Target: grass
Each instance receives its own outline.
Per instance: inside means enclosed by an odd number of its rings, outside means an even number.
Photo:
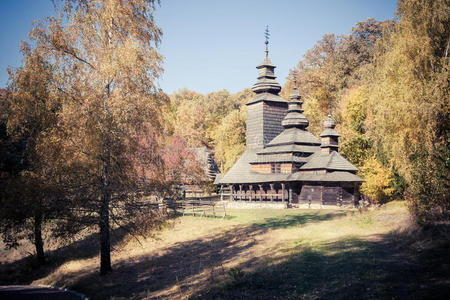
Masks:
[[[227,211],[228,217],[224,219],[204,218],[189,216],[180,217],[172,221],[172,225],[139,243],[132,239],[119,238],[112,256],[114,272],[104,277],[98,277],[98,257],[83,240],[77,242],[79,247],[72,249],[68,258],[59,260],[44,269],[35,270],[24,276],[20,272],[15,275],[15,282],[65,286],[83,293],[94,299],[140,299],[145,298],[178,299],[336,299],[446,299],[450,285],[449,233],[443,225],[423,231],[414,230],[403,202],[394,202],[361,215],[358,211],[324,210],[276,210],[268,209]],[[21,260],[2,265],[0,276],[9,268],[19,268]]]

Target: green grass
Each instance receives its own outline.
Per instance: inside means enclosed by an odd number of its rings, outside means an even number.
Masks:
[[[228,210],[226,218],[187,216],[178,217],[168,226],[139,243],[125,237],[125,242],[117,244],[112,256],[114,272],[104,277],[98,275],[98,258],[94,248],[85,248],[92,240],[80,241],[54,254],[70,253],[65,260],[55,260],[50,268],[34,270],[22,278],[16,277],[14,282],[21,282],[65,286],[83,293],[93,299],[138,299],[147,298],[170,299],[405,299],[446,299],[450,285],[449,231],[445,224],[423,230],[412,227],[405,205],[401,202],[395,202],[362,214],[357,211],[329,210],[302,210],[298,209],[282,210],[268,209],[246,210]],[[2,268],[4,279],[12,269],[21,267],[19,261]]]
[[[288,252],[274,257],[267,257],[265,261],[250,271],[239,273],[239,281],[231,277],[219,284],[208,287],[193,294],[191,299],[424,299],[430,297],[434,299],[446,299],[450,290],[450,260],[447,252],[450,247],[449,236],[439,228],[438,238],[424,247],[421,251],[417,251],[417,245],[429,239],[430,232],[417,231],[398,228],[385,234],[371,233],[376,229],[394,224],[403,218],[404,208],[403,203],[391,203],[379,210],[363,214],[338,211],[281,211],[270,217],[268,211],[255,214],[245,211],[233,212],[242,223],[250,223],[254,226],[273,229],[285,229],[306,224],[310,232],[308,236],[301,236],[293,242]],[[323,232],[326,222],[330,227],[337,226],[341,229],[336,238],[330,239]],[[245,269],[245,263],[234,268],[240,270]]]

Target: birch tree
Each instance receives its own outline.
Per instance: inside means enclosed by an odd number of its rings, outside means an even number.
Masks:
[[[63,145],[63,151],[54,154],[54,158],[60,161],[66,171],[66,183],[72,192],[73,207],[78,209],[78,218],[81,224],[95,221],[99,228],[100,250],[100,273],[105,274],[112,270],[110,254],[111,246],[110,232],[116,211],[121,211],[118,203],[126,203],[135,198],[134,193],[145,182],[143,169],[158,165],[157,150],[158,146],[156,142],[160,126],[160,108],[165,100],[157,88],[156,79],[160,76],[162,57],[156,50],[162,33],[153,20],[155,5],[155,0],[132,0],[128,1],[112,0],[67,0],[54,3],[58,16],[49,18],[35,25],[30,34],[39,54],[54,65],[54,88],[63,100],[58,126],[58,133],[52,137],[55,144]],[[71,226],[75,219],[66,224]]]

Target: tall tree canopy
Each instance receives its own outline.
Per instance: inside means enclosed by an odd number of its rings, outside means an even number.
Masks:
[[[6,184],[6,188],[1,188],[0,199],[2,208],[0,228],[5,242],[14,247],[21,238],[30,237],[34,242],[39,263],[44,263],[44,251],[42,233],[42,229],[46,221],[54,218],[67,207],[61,197],[61,191],[56,187],[55,164],[45,156],[49,153],[44,150],[50,146],[56,149],[59,145],[48,145],[48,137],[57,125],[57,115],[60,109],[60,103],[58,98],[51,96],[52,66],[41,57],[36,51],[30,50],[27,44],[23,42],[22,51],[24,64],[22,68],[9,70],[10,76],[10,91],[4,101],[7,105],[7,132],[5,141],[9,146],[9,151],[1,152],[7,163],[1,167],[5,173],[2,177],[1,184]]]
[[[153,18],[155,0],[132,0],[128,1],[112,0],[101,1],[87,0],[67,0],[56,6],[60,17],[51,17],[36,25],[30,34],[39,55],[54,65],[52,85],[63,101],[58,124],[59,130],[53,137],[53,142],[64,146],[63,150],[55,155],[66,170],[70,170],[66,179],[72,188],[74,207],[82,207],[83,220],[94,220],[99,225],[101,254],[100,270],[103,275],[111,270],[110,251],[110,218],[116,212],[121,201],[131,201],[131,195],[144,181],[143,175],[156,173],[141,171],[157,164],[158,137],[161,126],[161,106],[167,99],[158,91],[155,81],[162,71],[161,64],[162,58],[156,49],[160,41],[161,31],[155,24]]]
[[[395,169],[404,176],[408,185],[408,195],[413,211],[421,222],[448,216],[450,206],[449,185],[450,164],[449,125],[449,65],[450,27],[449,23],[450,5],[446,0],[431,1],[400,0],[397,13],[399,19],[392,34],[385,36],[377,46],[374,62],[370,67],[366,82],[368,90],[368,115],[366,124],[379,156],[391,167]]]
[[[216,163],[223,167],[220,171],[224,171],[231,167],[243,152],[245,143],[245,103],[253,97],[253,93],[250,89],[246,89],[234,94],[231,94],[225,90],[209,93],[205,95],[200,94],[184,89],[170,95],[171,103],[170,107],[165,113],[165,119],[169,121],[167,125],[171,133],[184,139],[189,147],[197,147],[204,146],[214,151]]]

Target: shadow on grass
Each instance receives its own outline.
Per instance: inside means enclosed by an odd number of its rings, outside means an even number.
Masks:
[[[394,233],[386,235],[378,236],[375,242],[358,239],[348,239],[335,242],[328,242],[313,248],[300,245],[293,251],[274,262],[269,259],[261,264],[252,272],[244,272],[240,279],[230,277],[223,283],[207,287],[195,293],[190,299],[447,299],[450,291],[450,259],[448,253],[450,242],[447,238],[439,238],[440,242],[433,241],[426,246],[421,245],[429,238],[417,237],[416,233]],[[237,268],[245,271],[246,263]]]
[[[71,274],[61,274],[54,284],[63,285],[83,293],[94,299],[122,298],[126,299],[153,298],[184,298],[193,291],[192,299],[352,299],[417,299],[430,298],[439,299],[448,296],[450,261],[448,251],[450,244],[448,239],[441,243],[424,243],[427,239],[406,233],[394,233],[375,237],[369,241],[354,238],[336,241],[328,241],[312,247],[308,244],[299,244],[296,248],[287,250],[275,257],[276,249],[267,249],[266,257],[257,257],[249,250],[258,244],[258,236],[271,230],[327,220],[339,216],[339,214],[321,214],[307,213],[299,216],[282,216],[278,218],[268,218],[263,221],[248,225],[239,225],[215,235],[178,243],[154,253],[123,259],[114,263],[114,272],[101,277],[91,269],[78,271]],[[222,267],[231,261],[243,262],[230,271]],[[89,257],[97,254],[97,247],[93,247]],[[79,256],[68,254],[72,259]],[[434,240],[443,240],[439,236]]]
[[[257,262],[253,253],[248,250],[257,244],[257,237],[273,229],[327,220],[341,215],[339,214],[331,214],[309,213],[301,216],[281,216],[277,218],[269,218],[263,221],[247,225],[238,225],[229,230],[220,233],[216,235],[179,243],[165,249],[160,250],[161,254],[150,254],[119,261],[113,267],[115,271],[107,276],[101,277],[93,273],[77,274],[77,279],[70,287],[86,294],[95,299],[106,299],[111,297],[138,298],[151,298],[155,297],[172,298],[184,298],[183,293],[191,289],[198,289],[205,281],[212,280],[218,276],[222,276],[228,272],[223,265],[233,260],[240,259]],[[66,281],[62,277],[61,285]],[[160,295],[163,290],[164,294]]]
[[[253,226],[263,228],[277,229],[280,228],[287,228],[307,224],[305,223],[319,222],[329,220],[346,215],[346,212],[337,212],[324,214],[318,213],[306,213],[299,215],[286,215],[281,217],[265,218],[263,222],[254,223]]]
[[[94,232],[89,234],[78,240],[71,242],[53,250],[45,250],[46,244],[44,244],[44,248],[46,257],[46,264],[39,266],[34,255],[30,255],[21,259],[8,263],[1,264],[0,273],[0,284],[30,284],[35,280],[43,278],[52,273],[59,267],[68,261],[86,259],[95,257],[99,255],[99,234],[95,226]],[[111,248],[112,250],[126,238],[130,237],[128,229],[123,228],[111,229],[110,239],[111,237]],[[160,227],[167,220],[176,217],[176,214],[169,214],[167,219],[156,220]]]
[[[0,284],[29,284],[35,280],[45,277],[67,261],[73,260],[90,258],[98,255],[99,251],[99,237],[97,233],[92,233],[80,240],[71,243],[54,250],[45,251],[46,259],[46,263],[39,267],[34,255],[31,255],[7,264],[2,264],[0,272]],[[111,239],[112,247],[121,241],[126,236],[127,232],[121,229],[116,229],[111,232]]]

